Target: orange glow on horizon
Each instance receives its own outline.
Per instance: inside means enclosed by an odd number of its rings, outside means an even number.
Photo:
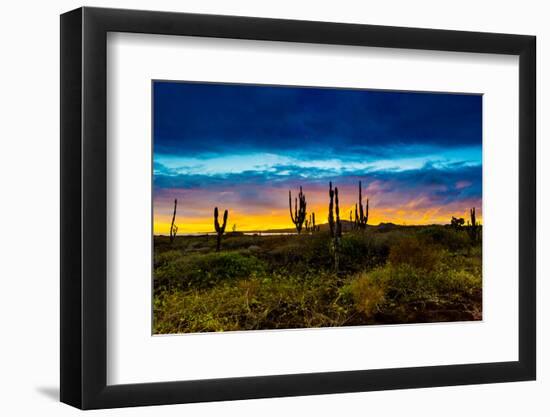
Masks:
[[[375,225],[382,223],[393,223],[397,225],[414,225],[449,224],[452,216],[461,217],[468,221],[469,217],[469,208],[461,211],[456,210],[456,207],[450,207],[446,206],[423,209],[414,208],[414,204],[407,204],[398,208],[390,208],[386,207],[374,208],[371,203],[368,224]],[[294,228],[288,208],[284,210],[280,209],[273,210],[268,213],[259,215],[247,214],[241,211],[229,209],[229,214],[226,228],[226,232],[231,232],[234,224],[237,230],[242,232],[251,231],[261,231]],[[178,227],[178,234],[195,233],[205,233],[214,232],[213,214],[208,217],[187,217],[183,215],[176,216],[176,223]],[[154,215],[154,235],[168,235],[171,223],[171,215]],[[308,207],[308,219],[310,213],[314,211],[316,218],[316,225],[326,224],[328,216],[328,206],[320,206]],[[349,221],[350,209],[354,216],[355,205],[345,205],[340,208],[340,219]],[[478,222],[482,224],[482,214],[477,214]]]

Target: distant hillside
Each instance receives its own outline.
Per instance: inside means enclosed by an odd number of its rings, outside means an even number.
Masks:
[[[246,233],[293,233],[297,230],[293,227],[291,228],[278,229],[258,230],[247,230]],[[367,225],[368,228],[375,228],[392,229],[398,227],[407,227],[405,226],[399,226],[392,223],[381,223],[377,226],[371,225]],[[342,231],[345,232],[353,230],[354,223],[347,220],[341,220],[342,227]],[[326,231],[330,230],[328,222],[323,224],[319,225],[321,231]],[[305,231],[305,227],[301,230]]]

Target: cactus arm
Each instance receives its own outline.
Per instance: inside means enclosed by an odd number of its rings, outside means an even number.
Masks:
[[[335,187],[334,193],[335,195],[335,208],[336,218],[338,222],[339,216],[339,198],[338,187]]]
[[[292,203],[291,190],[289,190],[289,206],[290,216],[293,223],[295,224],[295,219],[293,215],[292,207]]]
[[[360,221],[361,225],[363,225],[364,221],[364,211],[362,201],[362,184],[360,180],[359,182],[359,197]]]
[[[356,212],[355,217],[356,227],[363,229],[367,226],[369,213],[369,199],[367,198],[365,207],[363,206],[362,199],[362,183],[363,182],[359,181],[359,200],[356,206],[355,210]]]
[[[220,228],[218,220],[218,209],[219,208],[215,207],[214,212],[214,222],[215,230],[218,234],[220,230]]]
[[[222,233],[223,234],[226,228],[228,216],[228,211],[227,208],[224,212],[223,225],[221,229]]]

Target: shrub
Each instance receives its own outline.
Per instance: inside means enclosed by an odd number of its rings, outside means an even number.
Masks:
[[[329,249],[330,241],[328,233],[318,233],[313,235],[308,235],[296,236],[292,239],[278,240],[278,245],[263,255],[263,259],[268,262],[272,270],[285,274],[300,275],[304,276],[314,271],[330,270],[332,266]]]
[[[438,302],[470,296],[476,290],[481,290],[481,276],[476,276],[464,270],[456,270],[443,267],[430,271],[419,269],[407,264],[403,264],[398,266],[389,266],[374,271],[371,278],[373,281],[385,286],[387,298],[402,303],[407,303],[423,301],[431,301]]]
[[[182,288],[206,288],[217,284],[218,282],[251,277],[263,274],[265,270],[265,264],[253,256],[245,256],[236,252],[220,252],[222,253],[196,254],[183,256],[171,262],[162,265],[155,270],[155,287]]]
[[[304,245],[299,242],[287,242],[271,250],[267,255],[268,259],[272,264],[283,265],[294,265],[298,263],[307,262],[309,261],[310,254],[308,250]]]
[[[162,253],[155,252],[154,257],[154,267],[157,268],[161,266],[166,265],[176,260],[181,256],[182,256],[181,252],[177,250],[167,250],[169,251],[161,252]]]
[[[383,321],[396,322],[409,322],[416,313],[416,319],[421,320],[418,315],[428,304],[433,311],[449,308],[458,309],[460,313],[466,313],[463,302],[471,304],[477,294],[481,294],[481,275],[476,275],[464,270],[456,270],[442,267],[429,271],[417,268],[405,263],[396,266],[392,264],[377,268],[369,272],[363,272],[355,275],[350,282],[340,290],[341,297],[345,300],[351,299],[355,309],[371,319],[378,312],[384,317]]]
[[[390,252],[388,260],[393,265],[397,266],[405,264],[409,265],[415,268],[428,271],[432,271],[441,261],[442,255],[442,251],[438,248],[432,245],[424,244],[414,237],[407,237],[401,239],[392,246]]]
[[[454,294],[461,296],[466,296],[471,295],[475,292],[481,290],[482,286],[481,271],[477,274],[472,273],[465,270],[459,270],[444,268],[436,271],[433,275],[432,279],[436,288],[439,293]]]
[[[388,239],[382,236],[369,233],[359,233],[348,233],[342,237],[339,248],[339,254],[340,258],[339,265],[340,272],[356,272],[373,268],[385,263],[389,252]]]
[[[262,242],[261,237],[252,235],[247,235],[239,234],[239,232],[230,232],[225,235],[223,244],[224,250],[235,250],[244,249],[252,245],[257,245]]]
[[[447,248],[452,251],[458,251],[470,247],[471,243],[467,233],[465,230],[456,230],[450,227],[438,226],[433,226],[428,228],[422,229],[419,231],[418,236],[425,242],[429,244],[442,246]]]
[[[379,281],[372,275],[363,272],[357,275],[352,279],[351,283],[345,286],[343,290],[344,296],[348,291],[353,300],[356,309],[369,317],[378,310],[385,300],[385,285]]]
[[[391,267],[388,272],[385,280],[389,298],[395,301],[402,303],[424,301],[436,298],[438,294],[438,290],[435,286],[431,276],[425,269],[421,270],[407,263],[405,263]]]

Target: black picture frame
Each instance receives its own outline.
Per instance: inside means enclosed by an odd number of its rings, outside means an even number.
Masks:
[[[89,409],[321,394],[532,380],[536,377],[536,121],[536,38],[532,36],[304,21],[96,8],[84,7],[61,15],[61,369],[61,401],[82,409]],[[277,41],[517,55],[519,62],[519,361],[505,362],[265,376],[107,386],[107,313],[106,309],[107,181],[106,41],[108,32],[121,32]]]

